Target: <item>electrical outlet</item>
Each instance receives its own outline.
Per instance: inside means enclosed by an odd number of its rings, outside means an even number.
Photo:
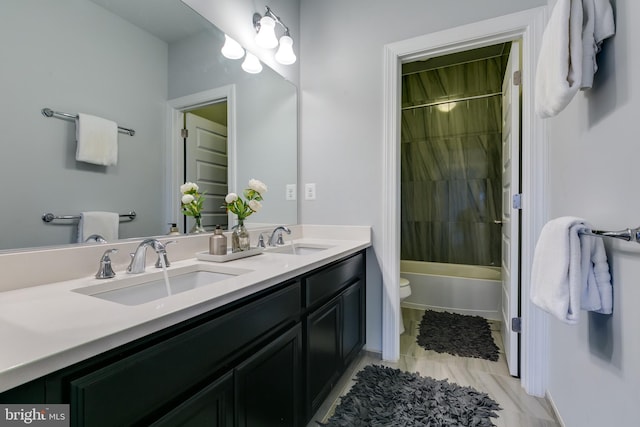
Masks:
[[[316,184],[314,183],[309,183],[305,184],[305,199],[308,200],[315,200],[316,198]]]
[[[286,187],[286,200],[289,201],[295,201],[296,199],[297,188],[296,184],[287,184]]]

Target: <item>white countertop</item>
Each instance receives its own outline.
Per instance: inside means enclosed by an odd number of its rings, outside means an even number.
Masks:
[[[116,278],[98,280],[94,276],[0,292],[0,340],[2,347],[0,354],[0,392],[4,391],[193,317],[284,281],[356,252],[371,245],[370,234],[356,233],[354,240],[305,237],[293,241],[299,243],[317,244],[331,247],[308,255],[291,255],[266,251],[258,255],[222,263],[211,263],[193,258],[172,262],[169,271],[195,264],[218,265],[222,268],[238,268],[252,271],[216,283],[138,305],[125,305],[78,293],[72,290],[89,286],[102,286],[106,283],[132,276],[118,269]],[[146,272],[135,276],[158,275],[158,270],[148,264]]]

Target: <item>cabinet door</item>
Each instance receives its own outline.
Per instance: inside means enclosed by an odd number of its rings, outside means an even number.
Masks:
[[[150,426],[155,427],[199,427],[203,426],[218,427],[233,427],[234,416],[233,395],[233,372],[230,372],[206,387],[157,421]]]
[[[355,358],[364,345],[365,337],[365,289],[363,281],[359,280],[342,293],[342,355],[343,370]]]
[[[274,426],[287,426],[296,427],[300,425],[301,413],[301,367],[302,337],[300,323],[292,328],[255,354],[236,368],[235,373],[236,415],[239,427]]]
[[[307,417],[312,416],[328,394],[340,374],[341,364],[341,339],[340,298],[335,298],[308,316],[306,322],[306,354],[307,359],[306,374],[307,396]]]

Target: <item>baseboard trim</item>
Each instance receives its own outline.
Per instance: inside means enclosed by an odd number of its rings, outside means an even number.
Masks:
[[[557,421],[561,427],[566,427],[566,426],[552,397],[548,391],[545,394],[545,399],[549,404],[553,412],[553,414]]]

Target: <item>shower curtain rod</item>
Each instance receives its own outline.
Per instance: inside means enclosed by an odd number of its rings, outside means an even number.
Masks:
[[[412,106],[402,107],[401,110],[407,110],[427,107],[434,106],[456,102],[460,102],[472,100],[482,99],[496,96],[500,96],[503,94],[500,92],[496,93],[465,97],[454,99],[439,101],[417,105]]]

